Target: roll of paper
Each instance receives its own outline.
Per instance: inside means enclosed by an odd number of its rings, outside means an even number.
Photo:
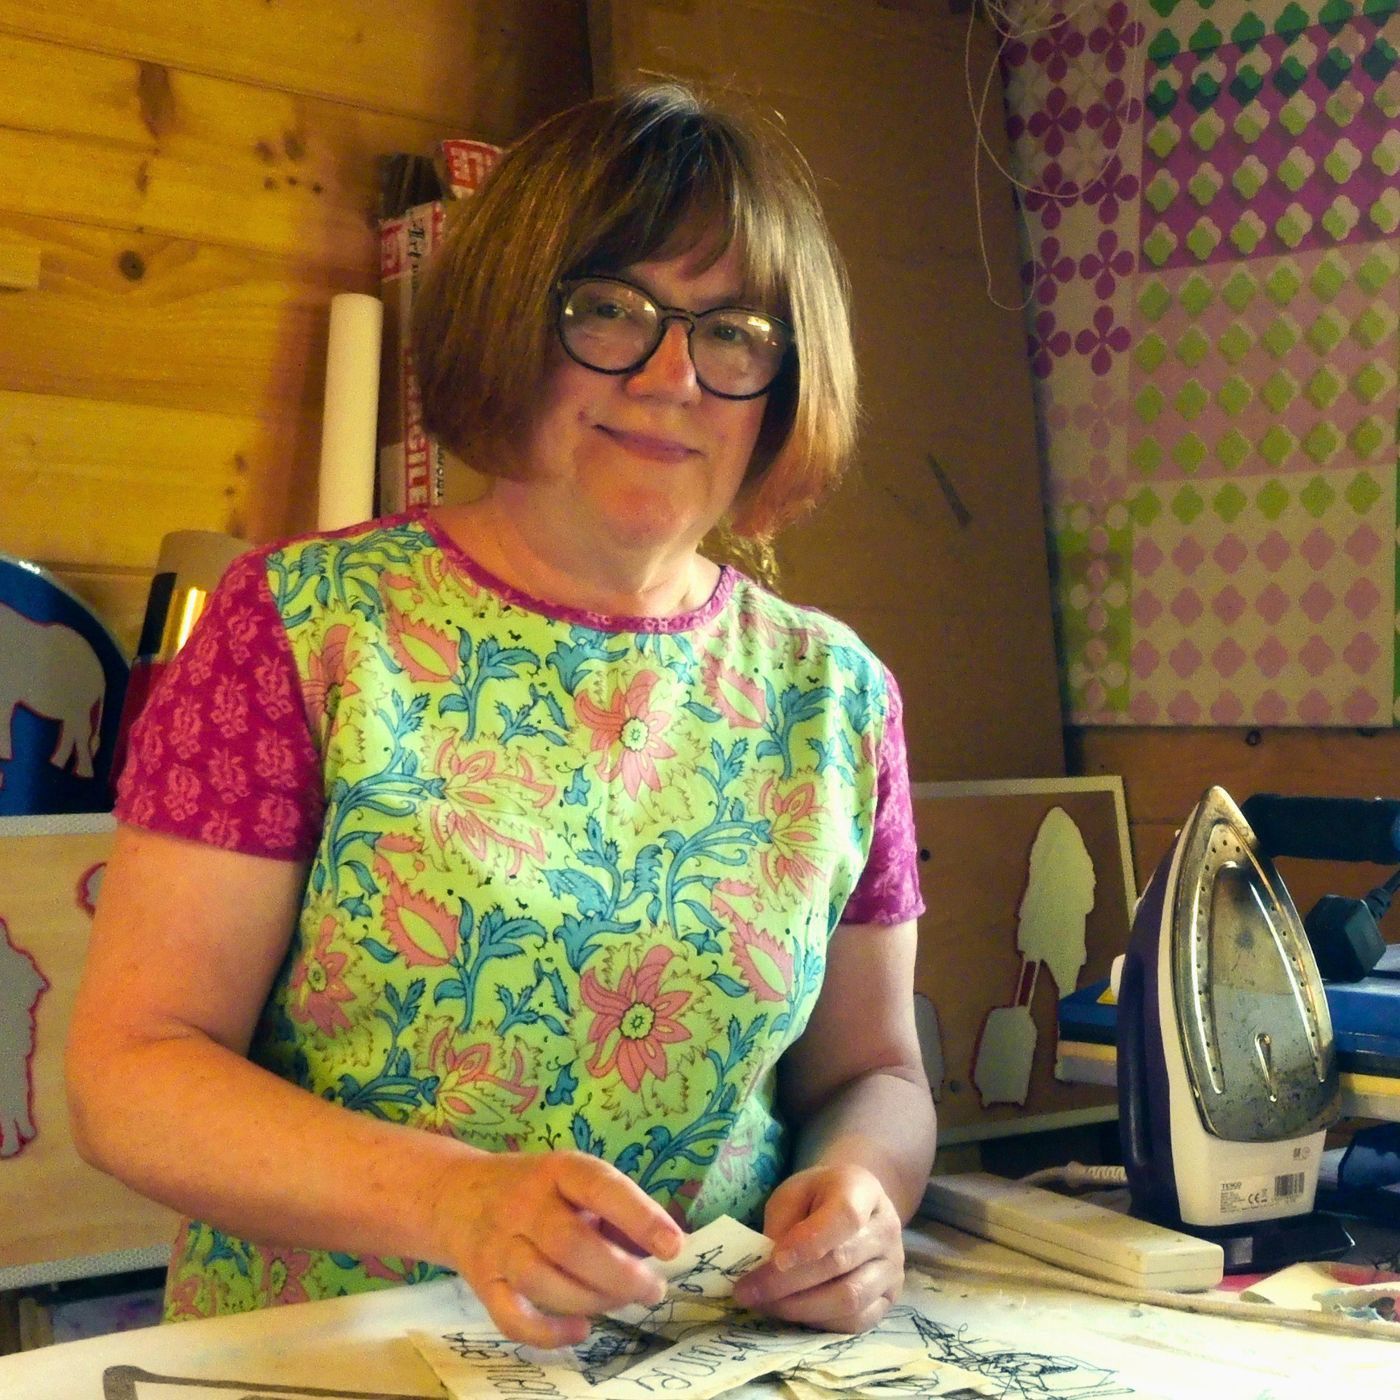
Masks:
[[[329,530],[366,521],[373,515],[377,422],[383,307],[378,297],[353,292],[335,295],[331,302],[318,499],[318,529]]]

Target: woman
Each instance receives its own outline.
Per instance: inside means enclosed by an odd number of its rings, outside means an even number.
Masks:
[[[776,1250],[739,1285],[739,1301],[793,1322],[858,1331],[882,1317],[902,1283],[901,1224],[917,1206],[933,1153],[933,1115],[912,1025],[913,918],[919,911],[897,690],[848,628],[777,598],[698,552],[717,525],[760,542],[823,494],[849,451],[856,404],[843,282],[807,176],[785,144],[671,85],[591,102],[552,119],[517,145],[468,209],[425,283],[415,337],[428,428],[494,481],[483,500],[260,550],[236,563],[135,735],[68,1061],[76,1134],[89,1159],[189,1216],[172,1255],[167,1312],[189,1316],[462,1272],[506,1335],[543,1346],[581,1340],[590,1315],[660,1294],[639,1254],[674,1255],[682,1233],[726,1212],[762,1224]]]

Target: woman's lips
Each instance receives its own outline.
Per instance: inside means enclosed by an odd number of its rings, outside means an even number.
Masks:
[[[602,431],[619,446],[634,456],[660,463],[676,463],[684,460],[692,454],[693,449],[683,442],[668,438],[603,426]]]

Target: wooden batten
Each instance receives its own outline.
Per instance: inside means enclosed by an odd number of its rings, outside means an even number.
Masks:
[[[98,8],[84,0],[10,0],[0,12],[0,31],[42,37],[79,49],[120,55],[282,90],[466,127],[488,139],[510,138],[553,110],[587,96],[586,67],[568,61],[569,54],[586,54],[586,23],[577,0],[397,0],[391,5],[348,5],[339,0],[299,0],[295,7],[267,4],[210,6],[202,0],[109,0]]]
[[[1219,784],[1239,802],[1256,792],[1339,797],[1400,796],[1400,730],[1365,731],[1292,728],[1252,729],[1102,727],[1071,729],[1066,738],[1072,772],[1122,775],[1139,885],[1146,882],[1195,802],[1209,785]],[[1360,897],[1392,872],[1370,864],[1282,859],[1277,863],[1291,894],[1304,915],[1321,895],[1329,893]],[[1388,921],[1381,928],[1395,938]]]
[[[26,1063],[35,1136],[18,1153],[0,1160],[0,1268],[50,1265],[122,1251],[167,1246],[175,1233],[175,1216],[80,1160],[75,1149],[66,1106],[63,1059],[90,929],[88,904],[112,845],[109,818],[94,817],[82,824],[106,829],[64,834],[16,834],[17,818],[0,820],[0,918],[5,924],[0,940],[21,950],[46,983],[33,1008],[32,1048]],[[5,947],[7,967],[15,967],[16,955]]]
[[[1045,776],[1063,773],[1062,736],[1029,367],[1020,315],[988,304],[969,176],[978,138],[962,85],[967,23],[931,6],[812,5],[801,0],[736,0],[733,4],[679,5],[662,0],[614,0],[591,9],[593,64],[604,86],[643,74],[674,73],[741,89],[778,118],[810,164],[828,221],[849,268],[864,412],[858,462],[836,500],[779,540],[780,584],[786,594],[851,622],[897,676],[903,691],[912,773],[917,780]],[[1013,207],[1002,190],[985,204],[982,238],[999,282],[1015,284],[1019,265]],[[994,36],[981,26],[971,35],[977,72],[995,71]],[[994,149],[1004,149],[998,88],[985,132]]]
[[[25,240],[43,256],[38,294],[10,297],[5,301],[6,335],[0,338],[0,384],[13,391],[208,411],[234,415],[319,416],[323,392],[327,304],[337,290],[375,292],[378,282],[366,268],[344,273],[306,259],[45,218],[0,213],[0,240]]]
[[[88,224],[190,238],[206,243],[256,249],[348,270],[359,277],[375,263],[374,219],[377,207],[377,156],[397,151],[426,150],[453,129],[436,123],[53,44],[8,37],[0,45],[0,90],[29,94],[15,105],[0,153],[0,209]],[[35,91],[34,74],[44,73],[47,84]],[[54,89],[66,93],[63,103],[52,102]]]
[[[238,416],[52,395],[0,393],[0,496],[6,503],[3,537],[6,553],[69,565],[153,568],[164,533],[181,529],[217,530],[251,540],[270,538],[311,524],[319,449],[319,424],[311,419]]]
[[[396,4],[346,6],[331,0],[299,0],[297,5],[214,6],[205,0],[119,0],[95,9],[84,0],[20,1],[0,8],[0,89],[6,140],[0,144],[0,248],[20,248],[23,290],[5,293],[6,330],[0,349],[0,551],[46,565],[91,602],[123,641],[133,646],[162,535],[177,529],[214,529],[262,543],[314,524],[328,310],[334,293],[376,291],[379,158],[398,152],[429,153],[448,135],[510,141],[543,116],[587,95],[590,80],[583,6],[575,0],[396,0]]]

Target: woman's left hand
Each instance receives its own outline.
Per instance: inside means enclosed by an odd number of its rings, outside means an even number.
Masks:
[[[769,1260],[743,1277],[734,1288],[738,1304],[793,1323],[839,1332],[863,1332],[877,1324],[898,1297],[904,1282],[904,1258],[900,1218],[876,1175],[856,1165],[817,1166],[795,1173],[774,1190],[767,1205],[763,1230],[775,1243]]]

